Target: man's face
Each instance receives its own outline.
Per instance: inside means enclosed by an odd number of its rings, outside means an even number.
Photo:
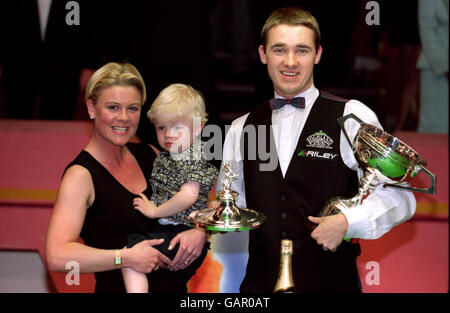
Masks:
[[[265,50],[262,44],[259,48],[260,59],[263,64],[267,64],[268,73],[273,83],[275,91],[281,96],[287,98],[291,98],[309,88],[313,83],[313,71],[314,65],[320,61],[322,50],[321,46],[316,50],[314,42],[314,35],[312,30],[304,26],[277,25],[270,30],[267,37],[267,42]]]

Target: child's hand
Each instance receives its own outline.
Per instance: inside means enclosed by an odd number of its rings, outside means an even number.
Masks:
[[[157,207],[154,202],[150,201],[143,193],[139,193],[140,198],[136,198],[133,200],[133,204],[134,208],[140,211],[141,213],[150,218],[156,218]]]
[[[196,210],[192,212],[189,214],[189,219],[193,219],[198,215],[199,211],[200,210]]]
[[[208,200],[207,205],[209,209],[214,208],[214,209],[218,208],[221,202],[216,200]]]

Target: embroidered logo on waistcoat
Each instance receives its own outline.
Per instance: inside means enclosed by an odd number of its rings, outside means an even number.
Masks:
[[[331,161],[336,160],[338,154],[314,150],[317,149],[329,149],[329,150],[333,149],[332,145],[334,141],[324,132],[321,130],[307,137],[306,142],[307,142],[306,147],[314,149],[304,149],[299,152],[297,156],[303,157],[312,158]]]
[[[307,147],[315,148],[328,149],[332,149],[333,140],[324,132],[322,131],[318,131],[311,135],[306,139],[307,143]]]
[[[298,156],[303,157],[307,157],[321,159],[330,160],[334,160],[338,155],[339,154],[327,153],[323,153],[318,151],[310,150],[301,150],[298,154]]]

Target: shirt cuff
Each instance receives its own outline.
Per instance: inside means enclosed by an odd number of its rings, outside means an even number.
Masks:
[[[357,206],[341,211],[347,219],[348,225],[347,234],[346,232],[345,238],[364,238],[366,232],[369,227],[368,219],[362,207],[361,206]]]

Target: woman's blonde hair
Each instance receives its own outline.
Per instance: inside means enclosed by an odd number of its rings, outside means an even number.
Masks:
[[[153,124],[157,118],[162,118],[170,120],[176,120],[181,118],[192,117],[190,118],[200,117],[203,125],[207,122],[207,115],[205,107],[205,102],[201,92],[186,84],[177,83],[170,85],[161,91],[157,98],[155,99],[147,113],[147,116]]]
[[[92,100],[95,105],[102,91],[108,87],[117,86],[128,86],[135,87],[141,95],[141,106],[146,102],[146,88],[142,77],[138,70],[131,63],[121,63],[111,62],[106,64],[96,71],[89,80],[86,89],[85,100]]]

